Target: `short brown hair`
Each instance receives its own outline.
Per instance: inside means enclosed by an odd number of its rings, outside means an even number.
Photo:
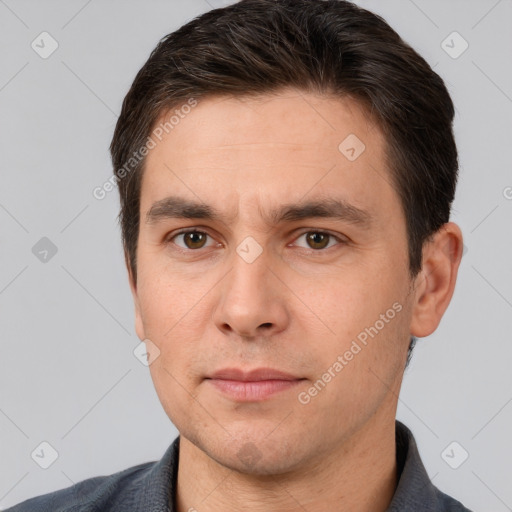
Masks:
[[[411,278],[421,270],[423,244],[449,219],[458,173],[457,151],[452,129],[454,106],[443,81],[420,55],[416,52],[379,16],[344,0],[242,0],[228,7],[212,10],[192,20],[160,41],[136,76],[124,100],[110,147],[114,169],[117,176],[121,203],[120,218],[125,255],[135,283],[137,275],[137,253],[141,183],[145,159],[134,161],[125,177],[119,176],[119,172],[146,141],[158,120],[166,113],[190,99],[218,95],[248,96],[274,92],[290,86],[302,91],[337,96],[350,96],[358,100],[382,129],[387,143],[386,150],[391,181],[400,198],[406,221]]]

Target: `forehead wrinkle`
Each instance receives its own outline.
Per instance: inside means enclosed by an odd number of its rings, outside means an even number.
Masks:
[[[369,212],[358,207],[341,198],[324,197],[291,203],[286,203],[266,211],[258,200],[256,207],[260,217],[267,226],[273,227],[283,223],[289,223],[314,218],[332,219],[357,225],[365,229],[371,228],[374,219]],[[146,215],[146,224],[153,224],[165,219],[177,218],[198,219],[231,223],[239,217],[239,204],[243,200],[240,196],[237,207],[230,214],[220,211],[213,206],[204,202],[189,199],[178,196],[170,196],[153,203]]]

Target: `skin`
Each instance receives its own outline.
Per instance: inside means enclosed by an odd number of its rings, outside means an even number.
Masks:
[[[141,340],[149,339],[160,352],[149,368],[159,399],[181,436],[176,505],[179,511],[299,511],[349,510],[353,512],[385,511],[397,486],[395,451],[395,415],[410,336],[426,337],[436,329],[452,297],[462,252],[462,233],[456,224],[447,222],[424,248],[422,272],[412,281],[409,274],[405,217],[385,163],[383,133],[355,100],[325,97],[289,89],[255,98],[211,97],[203,100],[148,154],[141,193],[137,286],[128,268],[136,315],[136,332]],[[292,388],[258,402],[239,402],[224,395],[204,377],[226,366],[247,369],[271,367],[304,379]],[[365,227],[340,219],[313,218],[270,225],[265,222],[265,213],[286,203],[325,198],[343,199],[372,215],[372,223]],[[145,218],[153,203],[171,195],[210,204],[222,213],[222,220],[168,218],[148,224]],[[360,332],[372,325],[396,303],[403,307],[306,405],[298,401],[298,393],[307,391],[347,351]],[[358,158],[350,162],[337,147],[352,132],[367,146]],[[250,235],[263,251],[251,264],[236,253],[237,246]],[[201,243],[174,234],[180,228],[193,228],[207,234]],[[330,232],[327,245],[308,243],[307,233]],[[253,458],[240,457],[249,450]]]

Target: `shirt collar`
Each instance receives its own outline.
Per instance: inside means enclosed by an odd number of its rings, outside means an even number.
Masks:
[[[418,448],[412,432],[402,423],[396,419],[395,423],[396,443],[396,455],[399,481],[392,500],[386,512],[396,512],[406,510],[413,510],[416,512],[426,512],[435,510],[439,492],[430,480],[419,454]]]

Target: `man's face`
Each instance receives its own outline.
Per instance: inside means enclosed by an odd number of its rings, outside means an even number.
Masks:
[[[137,255],[138,279],[135,295],[137,336],[149,340],[161,351],[149,369],[163,407],[184,438],[224,466],[260,474],[283,473],[313,464],[340,447],[351,435],[395,417],[396,403],[410,337],[411,302],[405,218],[385,163],[383,134],[353,99],[333,99],[289,90],[255,99],[211,98],[203,100],[148,153],[141,191],[141,216]],[[331,209],[336,201],[349,206],[338,210],[339,216],[320,216],[319,212],[299,210],[304,204],[317,203]],[[187,219],[178,203],[163,202],[170,196],[204,206]],[[268,372],[248,373],[263,368],[287,373],[291,381]],[[205,206],[218,217],[209,218]],[[192,234],[178,234],[185,228]]]

